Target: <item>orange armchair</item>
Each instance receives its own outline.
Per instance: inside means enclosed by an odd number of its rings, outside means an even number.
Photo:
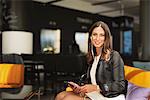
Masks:
[[[19,87],[23,86],[24,82],[24,65],[22,64],[7,64],[3,63],[5,64],[0,64],[0,88],[21,88]]]
[[[136,100],[138,97],[138,100],[150,100],[150,71],[145,70],[138,68],[127,66],[125,66],[125,77],[128,82],[128,86],[127,91],[126,100]]]
[[[125,64],[125,77],[127,81],[131,83],[136,85],[137,86],[145,88],[150,88],[150,71],[147,71],[142,69],[129,66],[126,66]]]
[[[0,56],[0,89],[1,93],[0,94],[2,98],[9,98],[8,95],[16,95],[22,91],[24,84],[24,65],[23,60],[21,56],[17,54],[3,54],[1,55]]]

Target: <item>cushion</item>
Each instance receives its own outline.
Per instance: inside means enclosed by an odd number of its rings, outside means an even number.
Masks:
[[[18,87],[22,85],[23,85],[24,81],[24,65],[22,64],[0,64],[0,88],[1,88],[5,87],[3,88],[9,87],[7,88],[12,87]]]
[[[150,88],[150,71],[142,70],[142,69],[129,66],[125,66],[125,77],[127,81],[137,86],[145,88]]]

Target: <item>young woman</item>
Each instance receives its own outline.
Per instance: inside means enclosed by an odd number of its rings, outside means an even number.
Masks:
[[[88,93],[90,93],[89,94],[96,91],[97,92],[96,96],[97,95],[101,97],[93,100],[125,100],[124,92],[125,90],[124,69],[124,65],[123,61],[121,57],[117,51],[112,50],[112,46],[111,43],[112,43],[111,39],[111,35],[109,27],[104,22],[100,21],[98,21],[92,25],[89,31],[89,48],[87,57],[88,65],[89,65],[87,73],[88,84],[86,84],[82,86],[79,87],[81,88],[73,88],[73,91],[71,92],[64,91],[60,93],[56,96],[55,100],[92,100],[84,94]]]

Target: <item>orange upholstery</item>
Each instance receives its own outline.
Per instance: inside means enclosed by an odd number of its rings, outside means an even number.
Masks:
[[[73,91],[73,89],[72,88],[68,86],[66,89],[66,91]]]
[[[149,88],[150,88],[150,71],[142,70],[142,69],[129,66],[126,66],[125,64],[125,77],[127,81],[140,87]]]
[[[0,64],[0,88],[14,88],[21,87],[24,83],[24,65],[22,64]]]

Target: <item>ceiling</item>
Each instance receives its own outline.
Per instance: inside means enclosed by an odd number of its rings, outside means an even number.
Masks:
[[[112,17],[121,16],[130,16],[134,18],[134,22],[138,24],[139,24],[139,5],[140,0],[32,0],[35,1],[45,3],[51,3],[53,5],[64,7],[77,10],[83,11],[95,14],[103,15]]]

